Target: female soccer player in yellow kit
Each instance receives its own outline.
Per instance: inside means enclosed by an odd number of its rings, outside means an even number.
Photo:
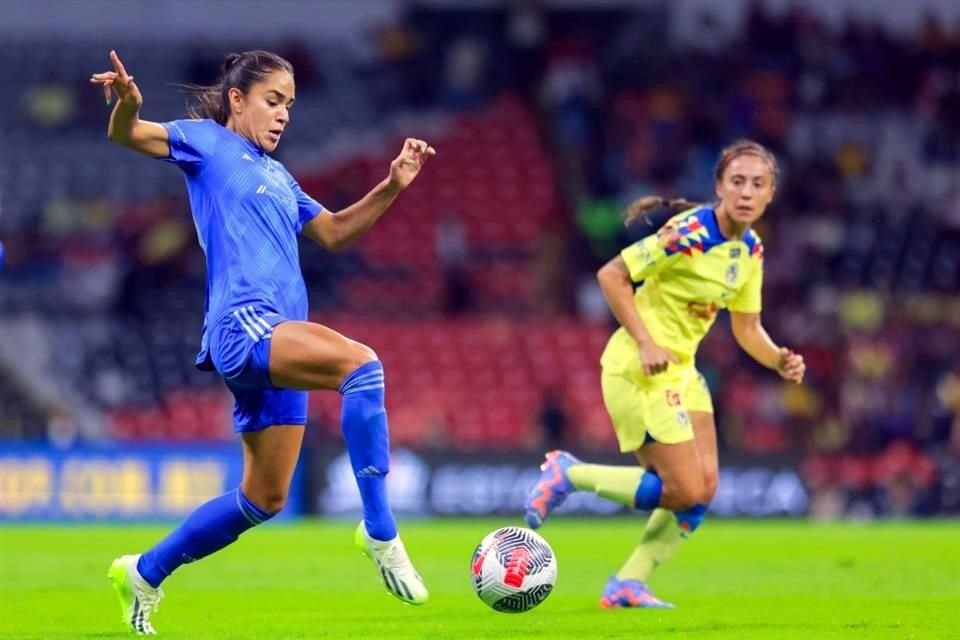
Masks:
[[[790,382],[801,383],[806,368],[801,356],[774,343],[760,323],[763,243],[750,226],[762,216],[775,193],[778,174],[777,160],[766,148],[751,141],[739,141],[723,151],[715,170],[716,203],[696,205],[682,201],[667,203],[658,197],[641,198],[628,209],[627,224],[664,203],[681,210],[655,234],[630,246],[600,269],[597,276],[608,303],[621,326],[612,336],[601,358],[603,399],[617,434],[621,452],[634,452],[641,466],[626,467],[586,464],[564,450],[547,453],[541,477],[527,498],[525,519],[535,529],[574,491],[591,491],[607,499],[639,509],[653,510],[640,544],[618,573],[610,578],[601,598],[602,607],[672,607],[652,595],[645,582],[654,568],[671,557],[682,540],[697,529],[716,491],[718,474],[716,435],[710,391],[693,363],[697,347],[710,328],[720,308],[729,309],[734,338],[749,355]]]

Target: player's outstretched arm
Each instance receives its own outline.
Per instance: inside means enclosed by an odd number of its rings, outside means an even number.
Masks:
[[[780,376],[786,380],[797,383],[801,383],[805,373],[805,364],[802,356],[785,347],[780,347],[774,343],[763,326],[759,313],[751,313],[731,312],[731,326],[734,336],[741,348],[759,363],[778,372]]]
[[[139,112],[143,102],[142,96],[132,76],[128,74],[115,51],[111,50],[109,55],[114,70],[93,74],[90,79],[90,83],[102,85],[106,102],[109,106],[113,93],[117,95],[117,101],[111,115],[108,127],[108,137],[118,144],[153,157],[167,157],[170,153],[168,132],[160,124],[139,119]]]
[[[346,248],[373,225],[385,212],[401,192],[411,184],[430,157],[436,155],[436,151],[423,140],[407,138],[400,153],[391,163],[389,175],[359,201],[338,212],[324,212],[314,218],[304,226],[303,233],[326,249],[337,251]]]

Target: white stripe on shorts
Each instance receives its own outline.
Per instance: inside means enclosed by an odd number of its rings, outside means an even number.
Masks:
[[[256,313],[253,306],[248,306],[249,312],[267,331],[269,333],[272,329],[271,325],[264,320],[261,316]]]
[[[232,314],[241,325],[248,334],[253,340],[254,342],[258,342],[260,338],[247,324],[244,318],[240,314],[240,310],[235,310]]]
[[[261,336],[267,332],[257,323],[255,314],[250,309],[253,307],[246,307],[239,310],[241,315],[245,318],[247,326],[251,327],[255,331]]]

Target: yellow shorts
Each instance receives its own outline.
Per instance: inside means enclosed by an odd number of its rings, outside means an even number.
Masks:
[[[677,371],[668,371],[652,377],[643,377],[638,380],[618,373],[602,371],[601,384],[604,403],[614,426],[621,452],[633,452],[649,441],[673,444],[689,441],[695,438],[688,412],[695,411],[713,413],[712,401],[708,387],[702,375],[694,367],[685,367]]]

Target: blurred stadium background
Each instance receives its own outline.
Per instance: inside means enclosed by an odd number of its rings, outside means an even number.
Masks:
[[[107,106],[87,79],[116,47],[145,95],[144,117],[158,121],[182,117],[185,97],[173,84],[212,82],[225,52],[255,48],[275,49],[295,65],[298,94],[290,130],[277,154],[312,195],[333,209],[349,204],[380,179],[404,135],[428,138],[440,154],[385,218],[351,250],[334,256],[304,244],[301,252],[315,320],[371,345],[384,361],[390,381],[388,405],[396,452],[390,490],[401,514],[517,514],[543,450],[562,444],[586,456],[616,461],[614,437],[599,394],[598,357],[613,324],[594,279],[595,268],[653,227],[624,231],[618,217],[624,203],[643,193],[710,199],[714,159],[722,145],[745,135],[775,150],[785,170],[778,198],[759,227],[767,249],[764,317],[774,337],[807,357],[807,384],[790,387],[740,354],[722,317],[698,359],[716,400],[723,472],[714,511],[719,515],[851,518],[960,514],[960,5],[951,0],[634,0],[271,2],[77,0],[73,2],[5,2],[0,27],[0,69],[7,91],[0,105],[0,238],[5,246],[0,298],[0,520],[178,517],[239,478],[239,447],[230,430],[230,396],[216,376],[194,370],[204,297],[203,256],[197,246],[181,176],[173,166],[133,156],[106,141]],[[290,514],[355,514],[358,501],[340,444],[337,394],[316,393]],[[610,506],[584,499],[568,509],[599,514]]]

